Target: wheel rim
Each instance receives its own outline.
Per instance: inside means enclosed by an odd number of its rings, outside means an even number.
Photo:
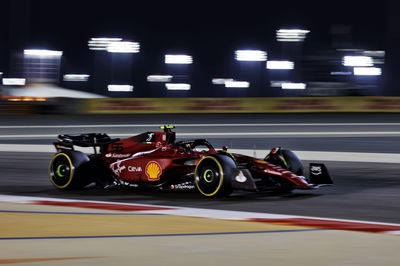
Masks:
[[[50,178],[52,182],[56,187],[61,188],[65,188],[71,183],[73,174],[73,168],[72,163],[70,159],[66,154],[60,153],[55,156],[52,161],[50,165]]]
[[[56,176],[60,177],[64,177],[68,171],[69,170],[67,166],[64,164],[59,164],[57,167],[56,172]]]
[[[195,184],[200,192],[204,195],[208,196],[212,196],[216,194],[220,189],[222,185],[223,178],[222,167],[216,159],[212,157],[206,157],[201,161],[196,169],[195,180]]]
[[[206,169],[203,174],[203,178],[205,182],[210,183],[212,183],[214,179],[215,176],[214,171],[213,171],[210,169]]]

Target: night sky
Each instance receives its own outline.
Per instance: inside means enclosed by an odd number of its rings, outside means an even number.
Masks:
[[[304,53],[311,54],[318,50],[332,49],[330,27],[335,24],[352,25],[353,48],[384,49],[385,41],[385,0],[372,4],[368,1],[210,1],[123,1],[119,0],[107,1],[87,1],[10,0],[1,2],[5,10],[9,10],[10,1],[30,3],[29,16],[23,16],[28,25],[28,30],[25,36],[26,48],[41,48],[63,50],[67,70],[74,72],[88,72],[93,62],[93,53],[88,50],[87,41],[92,37],[119,37],[140,42],[141,52],[136,59],[144,72],[162,72],[163,57],[165,53],[186,53],[193,55],[195,64],[202,67],[202,71],[224,74],[231,71],[228,61],[233,59],[235,49],[250,48],[267,50],[270,58],[280,58],[280,45],[275,39],[275,31],[280,28],[303,28],[311,31],[304,45]],[[2,54],[10,48],[10,37],[16,33],[12,29],[10,35],[2,35],[3,40],[1,44]],[[10,30],[10,12],[0,20]],[[8,64],[4,62],[6,57],[2,56],[1,66],[4,67]]]

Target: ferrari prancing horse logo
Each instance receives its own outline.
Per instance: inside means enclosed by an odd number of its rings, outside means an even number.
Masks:
[[[162,172],[161,170],[161,166],[155,161],[151,161],[146,165],[145,172],[146,174],[150,181],[151,180],[158,180]]]

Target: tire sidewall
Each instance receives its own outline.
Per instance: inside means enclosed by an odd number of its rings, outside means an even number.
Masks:
[[[265,160],[274,164],[276,160],[281,161],[277,165],[283,168],[288,170],[297,175],[303,175],[304,170],[301,161],[298,157],[293,151],[289,150],[280,150],[280,152],[276,154],[270,154],[266,156]],[[287,180],[283,179],[278,183],[280,183],[281,187],[276,191],[279,193],[289,193],[293,190],[295,189],[295,185],[291,182]],[[270,162],[268,157],[269,156],[273,157],[273,158]]]
[[[202,158],[196,167],[194,177],[194,181],[196,189],[203,195],[207,197],[216,197],[225,196],[229,195],[232,191],[231,181],[233,169],[236,168],[236,164],[229,156],[220,154],[211,154],[213,155],[208,155]],[[204,167],[207,168],[207,164],[213,164],[217,165],[219,177],[218,184],[215,189],[211,192],[204,192],[199,183],[201,177],[200,172]],[[214,167],[210,167],[211,170]]]
[[[272,159],[272,164],[277,159],[281,161],[281,163],[277,165],[292,172],[297,175],[303,175],[304,170],[301,161],[298,157],[293,151],[289,150],[282,150],[277,154],[270,154],[266,156],[265,160],[269,162],[268,157],[269,156],[274,157],[276,157]]]
[[[63,151],[54,155],[49,165],[49,177],[52,184],[57,188],[61,190],[67,190],[71,189],[82,188],[86,185],[88,181],[85,175],[86,170],[84,172],[82,166],[90,161],[89,157],[85,154],[81,152],[77,151]],[[54,161],[60,157],[65,157],[69,164],[70,170],[67,182],[65,184],[61,185],[56,184],[54,180],[55,176],[53,166]]]

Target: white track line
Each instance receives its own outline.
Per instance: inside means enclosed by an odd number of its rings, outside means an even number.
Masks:
[[[400,164],[400,154],[386,153],[373,153],[351,152],[344,152],[310,151],[294,151],[298,156],[301,160],[314,161],[325,161],[348,162],[354,162],[377,163],[391,163]],[[261,158],[267,155],[270,152],[267,150],[262,150],[240,149],[232,149],[231,152],[242,154],[249,156],[257,157]]]
[[[173,215],[197,217],[201,217],[217,219],[243,220],[254,219],[283,219],[300,218],[342,222],[359,223],[377,225],[400,226],[400,224],[392,223],[387,223],[346,219],[340,219],[321,217],[290,215],[265,213],[253,212],[233,211],[210,209],[196,208],[182,207],[163,205],[154,205],[135,203],[124,203],[104,201],[96,201],[72,199],[64,199],[39,197],[5,195],[0,195],[0,202],[25,203],[34,203],[38,201],[77,202],[104,203],[109,204],[130,205],[150,207],[170,208],[166,209],[145,211],[135,211],[138,213],[145,213]],[[399,234],[399,231],[392,231],[385,231],[384,233]]]
[[[389,234],[396,235],[400,235],[400,231],[387,231],[384,233]]]
[[[292,132],[207,132],[185,133],[175,133],[179,137],[202,137],[206,136],[213,137],[234,137],[238,138],[243,137],[261,137],[265,136],[274,137],[283,137],[281,136],[294,137],[310,136],[321,137],[344,137],[353,136],[358,137],[381,136],[400,136],[400,131],[348,131],[318,132],[314,131],[310,132],[296,132],[290,131]],[[56,138],[56,134],[6,134],[4,135],[0,135],[0,139],[5,139],[14,138],[18,139],[25,138]],[[129,137],[141,133],[114,133],[109,135],[113,137]]]
[[[400,164],[400,154],[384,153],[372,153],[350,152],[337,152],[315,151],[294,151],[302,160],[313,161],[325,161],[348,162],[356,162],[379,163],[393,163]],[[18,152],[33,153],[37,152],[50,153],[56,153],[55,149],[53,145],[33,144],[0,144],[0,152]],[[268,154],[269,150],[236,149],[230,149],[231,152],[261,158]],[[89,147],[87,148],[77,147],[78,150],[88,153],[92,153],[94,149]]]
[[[201,123],[199,124],[172,124],[176,127],[237,127],[260,126],[268,126],[272,127],[287,126],[351,126],[400,126],[400,123],[241,123],[209,124]],[[129,128],[142,127],[154,127],[159,128],[160,124],[97,124],[93,124],[89,125],[85,124],[67,125],[29,125],[25,126],[15,125],[6,125],[0,126],[0,129],[15,129],[22,128],[20,129],[33,128],[118,128],[125,127]]]

